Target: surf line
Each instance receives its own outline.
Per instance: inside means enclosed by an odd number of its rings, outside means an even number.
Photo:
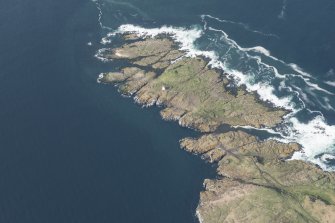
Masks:
[[[268,68],[272,70],[274,74],[277,78],[285,80],[289,76],[293,76],[299,78],[304,82],[306,87],[310,89],[309,93],[316,97],[312,91],[318,91],[331,96],[335,95],[335,94],[321,87],[316,83],[317,81],[312,75],[306,72],[299,66],[293,63],[288,63],[271,55],[270,51],[261,46],[252,47],[248,48],[244,48],[240,46],[233,40],[222,30],[216,29],[208,26],[207,22],[203,20],[204,24],[204,29],[209,31],[220,32],[225,40],[226,43],[232,47],[246,54],[250,58],[255,59],[259,66],[263,66]],[[288,73],[282,74],[279,73],[276,67],[270,65],[263,62],[260,56],[252,56],[247,52],[253,52],[258,53],[272,60],[280,63],[284,66],[292,70],[292,73]],[[322,108],[328,110],[334,110],[332,106],[329,103],[329,98],[325,96],[322,96],[316,99]],[[289,89],[297,95],[299,95],[299,93],[288,86],[285,88]],[[311,112],[320,113],[319,111],[314,111],[310,110]],[[300,102],[304,102],[300,97],[299,100]],[[243,75],[239,75],[239,77],[243,77]]]
[[[311,115],[306,123],[300,122],[297,117],[297,113],[291,114],[284,118],[283,123],[272,130],[276,133],[280,134],[283,138],[278,140],[289,142],[296,142],[302,145],[303,150],[293,156],[293,159],[299,159],[315,163],[322,167],[325,170],[335,170],[333,167],[330,167],[321,160],[317,158],[318,154],[334,152],[335,140],[335,126],[328,125],[327,121],[322,115],[314,116]],[[285,98],[278,98],[272,90],[263,86],[253,86],[253,84],[248,82],[248,77],[237,70],[231,69],[225,65],[215,51],[204,51],[197,48],[195,44],[195,41],[204,35],[204,30],[196,27],[189,28],[165,26],[158,28],[145,28],[130,24],[120,26],[116,31],[109,34],[111,37],[117,34],[130,33],[135,33],[143,37],[152,38],[161,34],[169,34],[180,46],[181,50],[185,50],[188,57],[203,56],[210,59],[209,66],[216,68],[222,69],[234,76],[238,76],[241,77],[241,84],[247,84],[258,91],[259,94],[264,96],[263,99],[272,101],[275,107],[285,106],[285,104],[291,102]],[[306,109],[305,106],[302,108],[298,108],[299,111]],[[277,98],[279,99],[282,104],[278,104]],[[315,138],[322,139],[315,141]],[[231,43],[236,43],[233,39]],[[224,35],[228,38],[227,34]]]
[[[265,33],[261,31],[250,28],[251,27],[247,24],[240,22],[236,22],[234,21],[221,19],[213,16],[204,14],[205,15],[201,15],[202,20],[205,21],[206,17],[217,21],[223,23],[231,24],[236,25],[241,27],[247,31],[258,34],[263,36],[277,38],[275,39],[280,39],[280,37],[278,35],[270,33]]]

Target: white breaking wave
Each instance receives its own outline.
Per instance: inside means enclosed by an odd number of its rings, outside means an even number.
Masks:
[[[301,75],[304,77],[307,77],[312,79],[313,77],[312,75],[304,71],[301,67],[296,64],[292,63],[287,63],[284,61],[276,57],[272,56],[270,51],[261,46],[258,46],[249,48],[245,48],[241,47],[233,40],[229,38],[227,33],[226,33],[222,30],[216,29],[211,27],[207,27],[205,28],[212,31],[221,32],[226,39],[233,45],[237,48],[242,51],[251,51],[259,53],[275,61],[280,63],[285,66],[292,69],[292,70]],[[309,81],[311,79],[308,79],[304,78],[305,81]]]
[[[314,80],[311,75],[305,72],[297,65],[292,63],[290,64],[285,63],[284,61],[272,56],[269,50],[265,49],[264,47],[258,46],[250,48],[244,48],[240,46],[233,40],[229,38],[228,34],[221,30],[215,29],[211,27],[208,27],[208,30],[216,32],[220,32],[227,43],[238,50],[246,54],[247,57],[255,59],[260,67],[262,66],[268,68],[273,72],[274,76],[280,79],[287,80],[289,76],[294,76],[299,78],[305,82],[308,87],[307,91],[316,98],[316,94],[311,91],[317,91],[325,93],[329,95],[334,95],[334,93],[322,88],[318,85],[312,82],[312,78]],[[286,67],[291,68],[299,74],[288,73],[290,74],[280,74],[276,67],[263,63],[260,57],[250,55],[249,52],[256,52],[261,54],[277,62],[279,62]],[[284,101],[288,102],[288,99],[281,100],[281,105],[279,102],[278,106],[280,106],[290,110],[294,110],[306,108],[304,100],[307,100],[307,96],[303,98],[297,98],[303,105],[298,108],[293,109],[292,103],[288,104],[283,103]],[[241,84],[245,84],[252,91],[256,89],[250,87],[252,77],[247,78],[245,73],[238,75],[239,73],[229,69],[226,65],[225,68],[226,70],[233,73],[240,78],[244,75],[244,79],[242,79]],[[322,97],[323,102],[318,99],[316,100],[320,106],[328,110],[333,110],[327,101],[330,99]],[[288,86],[284,86],[295,95],[299,95],[299,92],[295,91]],[[261,97],[267,91],[261,91],[265,89],[260,90],[256,90]],[[273,101],[269,102],[277,103]]]
[[[118,33],[122,33],[133,32],[137,33],[139,36],[148,37],[153,37],[157,36],[161,34],[167,34],[171,36],[174,40],[180,44],[180,49],[188,53],[186,55],[187,57],[204,56],[211,59],[210,65],[219,68],[221,63],[217,54],[213,51],[206,51],[198,50],[194,44],[194,42],[202,36],[203,32],[201,29],[196,28],[190,29],[173,27],[169,26],[164,26],[160,28],[155,28],[149,29],[138,26],[129,24],[120,26],[116,31],[109,34],[110,37]]]
[[[204,30],[194,27],[189,29],[167,26],[149,29],[129,24],[120,26],[116,31],[108,34],[108,38],[117,34],[128,33],[136,33],[143,37],[154,37],[162,34],[166,34],[173,38],[176,42],[180,44],[180,49],[186,52],[186,57],[204,56],[210,60],[209,65],[215,68],[222,69],[241,84],[245,85],[249,91],[256,91],[262,100],[271,102],[278,107],[283,107],[292,111],[292,112],[284,117],[285,119],[281,125],[273,129],[260,129],[275,135],[279,135],[282,137],[273,137],[277,140],[285,143],[292,142],[297,142],[302,146],[303,150],[294,154],[293,159],[300,159],[313,162],[319,165],[326,170],[334,170],[319,158],[315,158],[319,155],[325,153],[330,154],[335,151],[335,126],[328,125],[321,112],[317,111],[311,111],[319,114],[305,123],[300,122],[295,115],[303,110],[310,111],[304,103],[302,97],[307,97],[303,91],[297,91],[285,84],[285,75],[279,74],[276,68],[262,62],[260,58],[245,54],[256,59],[258,64],[268,68],[272,68],[276,78],[282,79],[280,86],[281,89],[288,89],[291,95],[284,97],[279,97],[275,95],[273,86],[264,82],[253,83],[252,76],[247,75],[236,69],[229,68],[225,62],[220,60],[220,56],[214,51],[204,51],[200,50],[196,47],[195,42],[204,35]],[[221,30],[216,30],[209,27],[209,30],[222,32],[223,36],[228,44],[244,52],[256,52],[266,56],[272,59],[271,52],[260,46],[249,48],[240,47],[234,40],[228,38],[227,34]],[[299,76],[305,81],[309,81],[311,75],[304,72],[301,68],[294,64],[289,64],[289,66],[298,71]],[[310,87],[328,94],[334,94],[323,89],[313,83],[309,82]],[[302,102],[302,106],[295,105],[293,101],[293,97],[297,97]],[[241,128],[252,129],[254,127],[246,126],[236,126]],[[286,64],[284,61],[275,58],[276,60]]]
[[[270,51],[261,46],[255,46],[257,47],[247,48],[240,48],[248,51],[252,51],[257,52],[264,55],[265,56],[275,61],[280,63],[285,66],[290,68],[297,73],[305,77],[313,78],[312,75],[304,71],[301,67],[296,64],[292,63],[287,63],[284,61],[276,57],[272,56]],[[309,79],[305,79],[303,80],[307,80]]]
[[[300,78],[304,81],[307,86],[308,84],[308,90],[310,94],[315,95],[312,91],[317,91],[322,92],[329,95],[335,95],[334,93],[322,88],[317,84],[311,81],[316,81],[311,74],[305,72],[302,68],[297,65],[293,63],[288,63],[271,55],[270,51],[261,46],[259,46],[248,48],[244,48],[240,46],[233,40],[229,38],[227,33],[222,30],[215,29],[211,27],[207,27],[208,30],[222,33],[223,37],[225,38],[227,43],[233,46],[239,50],[247,54],[248,57],[251,58],[256,59],[259,66],[261,65],[270,69],[272,69],[274,75],[278,78],[282,79],[286,79],[290,76],[295,76]],[[252,56],[247,52],[256,52],[261,54],[277,62],[279,62],[286,67],[291,69],[297,73],[297,74],[290,73],[286,74],[280,74],[276,68],[276,67],[267,64],[262,62],[261,58]],[[334,110],[334,108],[330,105],[329,100],[330,99],[325,96],[320,99],[316,100],[323,109],[330,110]],[[280,106],[292,110],[292,106],[290,105],[285,106],[284,107],[282,103]],[[306,108],[305,104],[301,98],[297,99],[303,104],[302,108]],[[299,92],[291,90],[293,94],[299,95]],[[261,95],[260,91],[256,91]],[[308,99],[306,97],[302,99]]]
[[[284,128],[279,130],[273,129],[263,128],[259,129],[254,127],[248,126],[233,126],[236,128],[248,129],[265,131],[271,134],[276,135],[280,135],[280,137],[273,137],[269,139],[278,141],[284,143],[296,142],[302,146],[302,150],[295,153],[294,154],[291,159],[294,160],[301,160],[308,161],[314,163],[318,165],[323,169],[329,171],[335,171],[335,166],[328,166],[324,159],[325,158],[334,159],[335,156],[326,156],[322,155],[320,159],[320,154],[329,153],[335,153],[335,126],[328,125],[326,121],[322,115],[317,116],[311,120],[307,123],[303,123],[299,121],[296,117],[292,117],[292,115],[288,115],[288,118],[284,122],[282,128]]]
[[[335,155],[329,154],[323,154],[319,159],[324,163],[329,163],[329,161],[333,161],[334,163],[335,159]]]
[[[272,37],[279,39],[281,38],[277,35],[269,33],[265,33],[261,31],[250,28],[250,26],[244,23],[240,22],[236,22],[234,21],[221,19],[210,15],[201,15],[202,20],[204,21],[206,17],[212,19],[216,20],[217,21],[222,23],[233,24],[241,27],[247,31],[255,33],[263,36]]]
[[[270,85],[266,83],[257,83],[253,84],[251,81],[252,77],[249,77],[245,75],[241,72],[236,70],[229,69],[222,66],[223,67],[219,67],[224,70],[236,80],[239,82],[238,85],[245,85],[248,91],[253,92],[257,92],[261,100],[269,102],[278,107],[280,107],[296,112],[298,111],[292,103],[292,96],[280,98],[275,95],[273,86]]]
[[[97,83],[103,83],[101,81],[104,77],[104,73],[100,73],[98,76],[97,81]]]
[[[99,49],[97,53],[95,55],[96,58],[103,62],[109,62],[113,60],[111,59],[106,59],[103,55],[103,53],[107,50],[109,49],[105,48],[101,48],[103,49]]]
[[[292,97],[281,98],[277,97],[273,92],[274,91],[273,87],[265,83],[263,84],[251,84],[250,79],[251,78],[243,74],[237,70],[226,67],[220,60],[219,56],[213,51],[204,51],[197,49],[195,45],[194,46],[195,41],[201,37],[203,33],[203,31],[197,28],[189,29],[172,27],[164,26],[160,28],[155,28],[149,29],[129,24],[120,26],[118,30],[109,34],[111,37],[117,33],[136,32],[138,35],[148,37],[154,37],[160,34],[169,34],[176,42],[180,43],[180,49],[187,52],[186,56],[191,57],[200,56],[204,56],[210,59],[209,65],[214,68],[218,68],[227,72],[233,77],[238,78],[240,84],[246,85],[249,91],[256,91],[259,95],[262,100],[270,102],[279,107],[283,107],[289,110],[296,110],[292,104]],[[238,43],[233,42],[235,46]]]
[[[325,93],[331,95],[335,95],[335,94],[329,91],[318,86],[317,84],[309,82],[310,81],[306,81],[306,84],[313,88],[317,90]]]
[[[295,118],[291,118],[290,122],[292,123],[292,130],[289,131],[290,135],[286,138],[293,140],[297,142],[303,146],[303,150],[295,153],[292,159],[302,159],[307,161],[311,161],[321,166],[324,169],[335,170],[329,167],[318,158],[316,158],[319,154],[328,153],[334,152],[335,148],[335,126],[331,126],[327,125],[325,120],[322,116],[318,116],[306,124],[300,122]]]
[[[239,46],[238,45],[234,40],[229,39],[233,44],[233,45],[237,46],[240,50],[252,51],[257,52],[272,59],[273,60],[281,63],[281,64],[286,66],[290,68],[296,72],[297,73],[303,76],[312,78],[312,75],[304,71],[301,67],[296,64],[292,63],[287,63],[284,61],[276,57],[272,56],[270,51],[261,46],[259,46],[248,48],[243,48]],[[205,31],[207,29],[220,32],[226,37],[224,38],[228,38],[228,35],[223,30],[215,29],[211,27],[208,27],[208,25],[205,19],[205,17],[202,17],[202,21],[203,21],[205,25],[204,27]],[[210,18],[214,18],[216,17],[212,17]]]
[[[311,77],[312,77],[312,75],[304,71],[301,67],[296,64],[292,63],[287,64],[295,71],[300,74],[304,76]],[[285,62],[281,60],[278,59],[278,58],[272,57],[279,61],[284,63],[285,65]]]
[[[263,47],[261,46],[255,46],[257,47],[247,48],[243,48],[248,51],[252,51],[263,54],[264,55],[268,57],[271,57],[271,52]]]
[[[331,82],[333,81],[327,81],[323,83],[327,83],[325,84],[335,87],[335,81]]]

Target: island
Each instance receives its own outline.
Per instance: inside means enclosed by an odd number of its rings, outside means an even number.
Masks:
[[[115,71],[102,74],[99,78],[99,82],[112,84],[117,86],[121,94],[133,97],[136,102],[144,106],[151,106],[156,105],[162,108],[160,114],[164,120],[177,121],[181,126],[190,128],[201,133],[200,138],[186,138],[180,140],[181,148],[200,156],[209,162],[217,164],[217,179],[205,179],[204,189],[201,193],[199,204],[196,211],[198,219],[202,223],[235,222],[253,222],[257,223],[278,222],[334,222],[335,216],[335,177],[334,173],[324,171],[314,164],[298,160],[290,160],[294,152],[299,151],[301,146],[295,143],[286,144],[275,140],[262,140],[251,134],[235,128],[226,128],[236,126],[248,126],[257,128],[268,127],[273,127],[281,123],[284,115],[290,112],[280,108],[276,108],[265,102],[260,101],[256,93],[247,91],[243,86],[236,86],[226,73],[210,67],[206,58],[200,57],[187,57],[185,52],[179,49],[178,43],[167,35],[162,35],[154,37],[141,37],[133,33],[126,33],[121,35],[124,41],[119,47],[105,49],[101,51],[99,57],[109,60],[115,60],[122,61],[123,67]]]

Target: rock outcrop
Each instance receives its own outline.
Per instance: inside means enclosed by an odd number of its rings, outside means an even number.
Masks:
[[[232,89],[228,88],[230,81],[225,74],[209,67],[205,58],[198,57],[194,58],[185,57],[185,52],[178,50],[177,44],[167,36],[142,39],[131,33],[124,35],[126,43],[119,48],[104,50],[101,56],[106,59],[125,60],[130,64],[115,72],[106,73],[100,78],[100,82],[116,84],[122,94],[133,96],[137,102],[145,106],[157,105],[162,106],[161,116],[166,120],[177,120],[181,126],[190,127],[205,134],[197,139],[188,138],[181,140],[181,147],[190,152],[200,155],[209,162],[218,164],[218,179],[204,180],[205,191],[201,192],[201,196],[197,212],[199,218],[203,223],[226,222],[332,222],[335,218],[335,179],[334,174],[325,172],[315,165],[301,161],[287,160],[296,151],[300,150],[300,146],[296,144],[285,144],[273,140],[261,141],[254,136],[241,131],[220,132],[220,126],[225,125],[236,126],[273,127],[280,123],[287,111],[270,107],[259,101],[256,95],[241,88]]]
[[[203,136],[198,139],[183,139],[180,145],[188,151],[201,155],[211,162],[219,162],[217,171],[220,177],[216,180],[206,180],[204,184],[206,190],[202,192],[197,214],[205,222],[332,222],[335,216],[335,179],[333,174],[324,172],[319,168],[311,164],[295,160],[286,161],[294,152],[300,149],[298,144],[285,144],[270,140],[262,142],[255,137],[240,131],[233,131],[223,134],[211,134]]]
[[[202,132],[213,132],[220,126],[224,124],[235,126],[239,125],[248,126],[259,127],[263,126],[272,127],[281,122],[282,116],[286,113],[283,110],[270,108],[259,102],[254,94],[249,93],[241,88],[234,94],[227,90],[228,79],[217,70],[211,69],[207,66],[207,62],[202,58],[182,58],[183,52],[176,50],[172,41],[168,39],[147,39],[149,40],[138,41],[107,52],[103,57],[117,59],[126,59],[131,60],[133,65],[138,67],[126,68],[116,73],[107,73],[101,80],[105,82],[119,83],[121,92],[130,95],[134,95],[136,99],[140,104],[147,105],[151,105],[155,104],[164,105],[165,109],[161,113],[163,118],[169,120],[178,120],[182,126],[193,128]],[[149,69],[152,72],[144,71]]]

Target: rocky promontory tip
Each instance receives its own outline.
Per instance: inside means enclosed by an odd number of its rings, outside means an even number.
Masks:
[[[196,129],[202,132],[213,132],[220,126],[224,124],[235,126],[251,126],[257,128],[263,126],[272,127],[281,122],[284,111],[280,109],[273,109],[266,106],[258,101],[255,95],[248,93],[241,88],[237,90],[235,95],[225,89],[225,86],[229,83],[227,77],[215,70],[208,67],[207,62],[201,57],[193,58],[182,57],[185,53],[176,49],[174,43],[168,39],[148,39],[134,42],[112,50],[105,53],[103,57],[117,59],[129,59],[135,68],[126,68],[116,73],[107,73],[101,80],[105,82],[119,83],[121,91],[126,94],[134,95],[136,99],[140,104],[147,105],[151,105],[155,104],[164,105],[165,109],[161,113],[162,117],[167,120],[178,120],[180,125]],[[134,70],[134,72],[129,72],[129,70]]]
[[[158,105],[162,107],[161,113],[162,119],[178,121],[180,125],[194,129],[204,134],[199,139],[187,138],[180,141],[181,147],[190,152],[201,155],[207,161],[218,164],[217,170],[218,179],[204,181],[205,190],[201,194],[197,214],[202,223],[226,222],[331,222],[335,217],[335,179],[334,174],[325,172],[315,165],[301,161],[293,160],[288,160],[296,151],[300,150],[300,146],[294,143],[286,144],[271,140],[261,141],[256,137],[241,131],[220,132],[220,126],[225,125],[233,126],[274,127],[282,122],[282,117],[288,112],[282,109],[273,108],[258,100],[256,94],[248,92],[239,86],[233,92],[226,87],[231,83],[225,74],[208,66],[206,59],[201,57],[185,57],[186,53],[178,49],[178,44],[168,37],[142,38],[133,33],[128,33],[123,36],[125,43],[120,47],[106,50],[101,53],[100,57],[107,59],[122,60],[126,62],[124,67],[113,72],[103,74],[99,81],[106,83],[112,83],[117,85],[121,93],[133,97],[140,104],[146,106]]]

